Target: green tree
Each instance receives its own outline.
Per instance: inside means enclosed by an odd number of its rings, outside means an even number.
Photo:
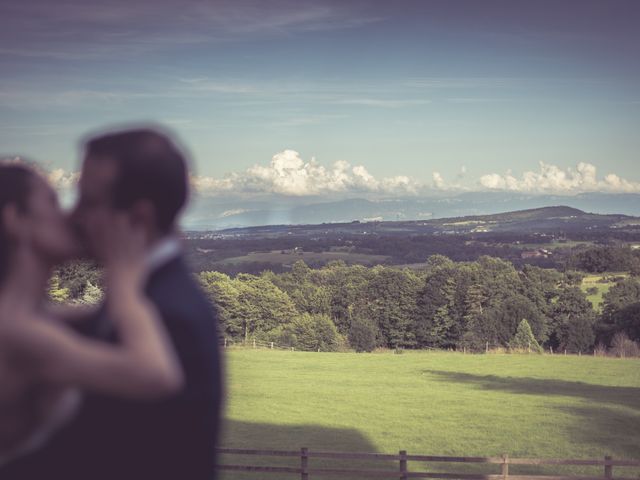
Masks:
[[[51,301],[55,303],[65,303],[69,298],[69,289],[60,286],[60,277],[55,273],[49,281],[48,292],[48,296]]]
[[[294,303],[298,311],[304,313],[324,315],[330,316],[331,312],[331,296],[329,290],[323,286],[319,286],[309,282],[306,282],[289,292],[290,297]]]
[[[59,279],[60,288],[66,288],[68,291],[68,299],[73,301],[81,299],[88,284],[90,284],[99,288],[102,284],[102,271],[93,262],[79,260],[75,260],[65,263],[56,269],[55,274]]]
[[[478,283],[473,283],[467,288],[464,300],[465,310],[465,318],[470,319],[482,315],[486,306],[489,297],[482,285]]]
[[[267,332],[281,325],[291,322],[298,314],[295,306],[287,294],[267,280],[263,278],[248,274],[239,274],[235,280],[235,285],[238,291],[239,314],[245,341],[257,334]]]
[[[354,313],[361,317],[369,319],[377,326],[379,333],[378,344],[390,348],[412,346],[415,342],[414,334],[412,328],[415,319],[417,293],[420,286],[420,279],[413,273],[407,270],[402,270],[381,266],[377,266],[372,269],[372,276],[363,293],[358,299],[354,306]]]
[[[526,319],[522,319],[518,326],[515,334],[508,345],[510,349],[515,350],[533,352],[538,353],[542,353],[542,348],[537,341],[527,320]]]
[[[348,266],[342,261],[332,261],[320,270],[313,272],[314,283],[322,288],[328,293],[330,306],[330,315],[339,332],[343,335],[348,335],[355,303],[366,294],[368,281],[372,275],[371,269],[360,265]]]
[[[260,277],[248,274],[239,274],[234,280],[224,274],[217,272],[202,272],[197,276],[205,291],[216,307],[226,335],[246,341],[255,336],[269,331],[279,326],[289,323],[298,316],[298,312],[288,295],[277,287],[266,277]]]
[[[312,270],[308,267],[304,261],[298,259],[293,266],[291,272],[276,275],[271,272],[263,272],[262,277],[267,279],[279,288],[287,293],[295,305],[298,311],[302,313],[319,314],[331,315],[331,294],[327,287],[321,285],[321,278],[314,275]]]
[[[579,317],[577,316],[569,318],[566,324],[566,331],[561,348],[565,347],[567,351],[574,353],[589,352],[593,347],[595,340],[595,335],[593,325],[591,321],[584,317]]]
[[[77,299],[75,303],[85,305],[95,305],[101,302],[103,298],[103,293],[99,286],[93,284],[88,280],[82,292],[81,298]]]
[[[538,310],[532,301],[520,294],[513,292],[491,299],[489,306],[483,310],[482,314],[471,319],[468,324],[461,346],[474,350],[484,350],[487,342],[490,346],[507,346],[518,328],[518,319],[529,318],[527,323],[532,330],[534,337],[541,340],[545,338],[546,327],[543,315]]]
[[[291,275],[295,280],[295,281],[299,283],[303,283],[307,281],[308,277],[311,272],[311,270],[307,264],[301,260],[297,260],[293,265],[291,271]]]
[[[452,311],[455,298],[456,284],[454,271],[452,267],[436,268],[426,279],[424,287],[420,292],[417,301],[417,309],[415,317],[414,332],[416,338],[417,346],[422,347],[426,346],[443,347],[451,346],[455,341],[453,333],[455,319]]]
[[[209,299],[215,306],[218,314],[218,319],[226,337],[232,338],[238,340],[244,339],[245,333],[245,322],[242,317],[242,311],[239,299],[240,293],[238,287],[238,283],[227,275],[219,272],[212,271],[210,272],[201,272],[197,277]]]
[[[615,312],[612,316],[612,323],[616,333],[621,332],[625,334],[631,341],[640,341],[640,302],[637,302],[624,307]]]
[[[575,286],[568,286],[561,289],[558,296],[554,301],[551,313],[551,330],[548,344],[558,350],[566,350],[573,352],[585,351],[593,345],[594,339],[594,329],[595,313],[592,306],[580,288]]]
[[[438,254],[432,255],[426,261],[428,271],[432,271],[437,269],[446,268],[450,269],[454,267],[455,263],[450,259],[446,256]]]
[[[608,271],[638,271],[640,268],[640,259],[637,254],[630,247],[620,247],[604,246],[592,248],[579,252],[572,257],[569,262],[571,266],[580,270],[584,270],[588,272],[593,272],[600,273]]]
[[[351,322],[348,337],[349,345],[357,352],[370,352],[375,348],[376,344],[377,329],[371,322],[358,317],[354,317]]]
[[[522,288],[520,292],[528,298],[535,304],[537,309],[546,317],[546,321],[550,322],[550,315],[553,307],[553,303],[559,294],[560,287],[569,283],[567,276],[554,269],[542,268],[527,264],[523,268],[520,275],[522,283]]]
[[[314,351],[318,350],[327,352],[330,351],[338,351],[344,343],[334,324],[328,316],[324,315],[313,315],[305,313],[295,318],[279,331],[279,339],[287,339],[297,349],[301,350]]]
[[[602,313],[597,323],[596,327],[598,340],[609,345],[613,337],[620,329],[620,324],[625,322],[621,319],[628,317],[629,310],[623,314],[627,308],[636,303],[640,303],[640,280],[630,277],[617,282],[603,297],[603,304]]]

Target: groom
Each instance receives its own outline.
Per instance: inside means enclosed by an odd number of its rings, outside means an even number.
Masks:
[[[222,395],[222,374],[215,313],[199,289],[184,262],[176,230],[178,216],[186,202],[188,189],[188,173],[183,154],[166,135],[152,129],[139,129],[111,133],[90,139],[86,144],[79,189],[79,199],[72,220],[92,256],[100,262],[107,247],[103,243],[103,212],[127,210],[146,230],[148,235],[147,261],[150,271],[145,293],[159,312],[179,358],[186,380],[183,391],[163,400],[142,402],[117,399],[102,395],[87,395],[78,416],[41,450],[16,462],[0,474],[3,479],[12,480],[64,479],[69,480],[210,480],[215,478],[215,448],[219,430]],[[106,312],[102,309],[95,317],[85,321],[80,330],[85,334],[112,342],[117,341]]]

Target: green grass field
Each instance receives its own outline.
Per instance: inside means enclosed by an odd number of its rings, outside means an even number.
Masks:
[[[415,454],[477,456],[508,454],[513,457],[580,458],[602,458],[606,453],[619,458],[640,458],[640,360],[591,357],[535,355],[469,355],[441,352],[406,352],[400,356],[389,353],[370,354],[293,352],[272,350],[230,349],[226,351],[228,381],[227,419],[223,447],[243,448],[298,449],[303,446],[318,450],[397,453],[401,448]],[[224,478],[281,478],[267,475],[241,476],[235,473]],[[497,473],[495,464],[480,470]],[[279,459],[270,459],[263,463],[277,465]],[[640,479],[637,469],[629,474]],[[432,470],[446,467],[431,465]],[[243,461],[224,457],[225,461]]]
[[[624,272],[614,273],[608,272],[610,273],[594,274],[588,274],[582,279],[581,289],[586,293],[590,287],[595,287],[598,293],[587,295],[587,299],[591,302],[594,308],[597,312],[601,311],[603,300],[603,296],[615,283],[612,278],[619,277],[627,277],[628,273]]]

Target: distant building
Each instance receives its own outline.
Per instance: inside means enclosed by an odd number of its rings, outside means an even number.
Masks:
[[[544,249],[540,248],[542,249],[538,249],[525,251],[521,253],[521,258],[523,259],[540,258],[547,258],[553,254],[550,250]]]

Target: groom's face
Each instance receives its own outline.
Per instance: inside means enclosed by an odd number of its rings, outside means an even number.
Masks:
[[[107,158],[85,157],[79,184],[79,198],[72,216],[80,239],[85,246],[89,254],[98,260],[103,260],[106,248],[104,241],[106,228],[109,228],[108,215],[113,210],[112,193],[112,186],[117,174],[117,163]]]

